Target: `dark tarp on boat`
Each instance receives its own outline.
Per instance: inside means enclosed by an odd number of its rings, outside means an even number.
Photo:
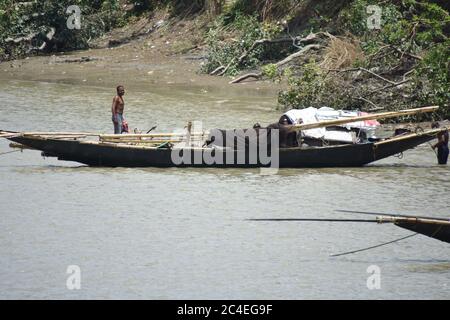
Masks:
[[[236,129],[230,130],[214,129],[210,130],[209,136],[207,142],[207,146],[226,147],[238,150],[243,147],[247,148],[251,145],[258,146],[266,145],[269,150],[271,148],[271,144],[278,136],[278,146],[281,148],[287,148],[298,147],[297,132],[293,132],[288,129],[292,126],[287,126],[277,123],[273,123],[266,128],[256,127],[249,129]],[[274,129],[278,131],[275,133]]]

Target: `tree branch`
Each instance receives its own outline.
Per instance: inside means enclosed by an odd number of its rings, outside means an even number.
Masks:
[[[303,55],[312,49],[318,49],[322,47],[321,45],[313,44],[306,46],[297,52],[294,53],[290,55],[284,59],[276,63],[275,65],[277,69],[293,60],[294,59],[299,57]],[[241,82],[246,79],[252,77],[250,78],[254,78],[258,79],[263,75],[262,71],[257,73],[252,73],[246,74],[230,82],[230,84],[233,84]]]
[[[396,83],[381,76],[367,69],[360,67],[356,68],[348,69],[330,69],[327,71],[337,72],[339,73],[344,72],[348,72],[363,71],[368,73],[380,79],[393,85],[397,84]]]
[[[234,58],[225,66],[222,65],[210,73],[210,75],[214,75],[223,76],[228,70],[232,64],[236,61],[237,66],[240,66],[242,63],[255,48],[260,45],[270,43],[277,43],[290,42],[297,43],[301,43],[305,44],[313,42],[317,40],[321,37],[326,37],[330,39],[334,38],[334,36],[327,32],[320,32],[316,33],[311,33],[305,37],[292,37],[288,38],[268,39],[261,39],[254,41],[252,45],[240,55],[238,59]]]

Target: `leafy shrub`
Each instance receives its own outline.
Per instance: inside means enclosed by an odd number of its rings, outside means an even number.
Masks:
[[[295,75],[290,69],[286,74],[288,81],[289,89],[279,92],[279,103],[285,109],[295,108],[320,107],[326,106],[345,109],[352,107],[352,100],[347,92],[338,81],[338,79],[329,75],[314,60],[310,60],[309,62],[301,66]]]
[[[120,8],[118,0],[50,0],[21,3],[10,0],[0,2],[0,44],[4,51],[3,56],[7,55],[11,58],[19,57],[30,53],[30,48],[40,46],[45,39],[45,36],[53,27],[55,34],[51,41],[47,41],[46,51],[54,51],[84,49],[88,47],[89,40],[101,35],[115,27],[126,24],[125,14]],[[67,27],[67,20],[70,15],[65,12],[70,5],[79,5],[81,12],[81,30],[74,29],[72,30]],[[32,43],[20,43],[7,46],[7,38],[16,39],[29,36],[33,38]]]
[[[217,20],[207,33],[208,55],[208,62],[203,66],[203,71],[209,73],[221,66],[230,66],[227,71],[226,75],[236,75],[242,69],[248,69],[256,67],[263,59],[265,52],[263,46],[257,46],[249,52],[247,56],[241,64],[238,63],[238,58],[250,49],[256,40],[266,38],[271,38],[280,30],[272,25],[259,23],[256,16],[239,15],[232,24],[225,25],[223,16]],[[229,37],[240,40],[225,41]]]
[[[419,65],[418,71],[415,76],[416,88],[422,88],[418,92],[420,101],[424,104],[440,105],[440,109],[439,112],[442,117],[450,118],[450,40],[438,44],[428,51],[426,55]]]

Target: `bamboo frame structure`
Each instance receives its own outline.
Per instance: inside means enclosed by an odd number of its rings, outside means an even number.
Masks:
[[[35,136],[43,138],[60,139],[74,139],[90,137],[98,137],[100,142],[117,143],[150,143],[179,142],[185,141],[188,143],[197,142],[210,134],[208,131],[202,132],[190,132],[189,124],[186,132],[178,133],[157,133],[135,134],[108,134],[80,132],[16,132],[0,131],[0,138],[6,138],[14,136]],[[440,106],[429,106],[427,107],[380,113],[351,117],[344,119],[317,122],[315,123],[292,125],[291,130],[297,131],[338,125],[360,121],[382,119],[404,116],[408,115],[435,112]],[[436,129],[438,131],[446,130],[446,128]]]

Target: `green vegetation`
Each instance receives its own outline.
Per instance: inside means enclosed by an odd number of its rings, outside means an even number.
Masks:
[[[319,107],[326,106],[337,108],[342,108],[342,106],[351,107],[352,101],[342,84],[338,82],[336,78],[328,76],[321,66],[316,61],[311,60],[300,67],[301,72],[297,75],[290,73],[287,76],[288,84],[290,89],[279,93],[279,103],[287,109],[296,108]]]
[[[448,38],[445,42],[437,44],[430,49],[429,50],[420,64],[415,74],[415,82],[418,88],[422,88],[418,94],[419,101],[423,104],[436,104],[444,107],[441,111],[442,116],[449,118],[450,114],[450,58],[450,41]]]
[[[328,106],[345,109],[382,110],[395,110],[410,107],[437,104],[441,106],[441,116],[450,117],[449,44],[450,17],[444,1],[418,1],[414,0],[392,1],[361,0],[345,1],[279,1],[275,9],[274,1],[263,1],[237,0],[218,17],[207,33],[209,58],[204,70],[209,73],[217,68],[225,67],[225,75],[234,76],[245,70],[259,68],[263,77],[287,84],[285,89],[278,94],[281,108],[301,108],[311,106]],[[269,42],[263,45],[253,46],[254,42],[262,39],[303,38],[312,32],[333,34],[328,39],[317,41],[323,48],[320,52],[298,57],[287,65],[278,68],[274,63],[305,47],[306,43],[294,45],[288,42],[278,41]],[[236,58],[245,55],[244,62]],[[267,32],[267,26],[274,32]]]
[[[204,14],[209,22],[204,28],[204,49],[208,58],[201,70],[206,73],[233,77],[245,72],[252,72],[263,78],[279,82],[284,88],[279,95],[280,108],[300,108],[310,106],[328,106],[347,109],[359,108],[363,110],[394,110],[410,107],[437,104],[441,106],[441,116],[450,117],[450,65],[450,22],[448,0],[398,0],[392,1],[370,0],[279,0],[134,0],[47,0],[23,2],[11,0],[3,0],[0,4],[0,60],[16,58],[43,52],[65,51],[88,48],[92,40],[115,28],[123,26],[141,15],[151,16],[151,12],[159,8],[164,8],[174,20],[184,19],[195,14]],[[82,29],[67,29],[67,6],[76,4],[80,7],[82,14]],[[294,57],[287,63],[277,63],[311,44],[317,45],[315,49]],[[188,41],[174,51],[185,52],[192,47]],[[313,39],[305,38],[313,33]]]
[[[264,50],[264,46],[259,46],[250,51],[249,50],[257,39],[270,39],[280,32],[280,28],[269,23],[259,23],[257,17],[252,15],[244,15],[237,13],[234,17],[231,23],[227,15],[222,16],[217,19],[207,33],[206,41],[208,46],[208,60],[203,69],[204,72],[210,73],[220,66],[227,66],[226,75],[236,75],[240,70],[254,68],[269,57],[278,56],[272,51]],[[239,57],[248,51],[248,54],[243,61],[239,61]]]
[[[197,0],[193,1],[181,0],[31,0],[27,1],[7,0],[0,0],[0,61],[19,58],[33,54],[75,50],[88,48],[91,40],[99,37],[115,28],[124,26],[136,17],[150,12],[161,7],[167,8],[172,15],[179,18],[205,10],[214,12],[221,7],[222,0]],[[67,27],[67,21],[73,13],[67,12],[68,7],[73,5],[79,6],[81,13],[81,29],[71,29]]]
[[[57,0],[21,2],[10,0],[5,0],[0,5],[0,43],[3,50],[3,58],[15,58],[35,52],[45,42],[46,44],[42,51],[46,52],[82,49],[88,48],[89,40],[95,38],[116,27],[124,25],[126,21],[126,16],[120,9],[118,1],[114,0],[99,1],[75,0]],[[72,13],[65,13],[70,5],[78,5],[81,11],[81,29],[69,29],[66,22]],[[54,36],[46,36],[53,30]]]

